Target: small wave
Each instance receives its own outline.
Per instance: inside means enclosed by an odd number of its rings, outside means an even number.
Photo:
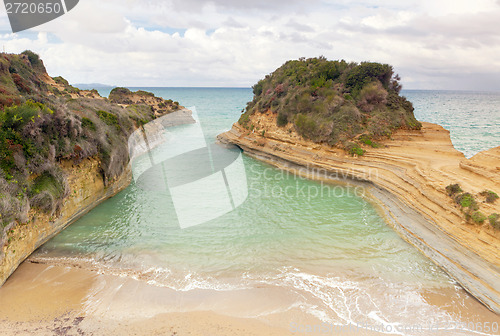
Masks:
[[[279,270],[280,274],[273,278],[267,277],[259,279],[261,282],[270,285],[293,288],[302,297],[311,296],[301,308],[304,312],[317,318],[323,322],[331,325],[344,326],[350,325],[372,330],[377,330],[383,334],[414,335],[426,335],[426,332],[403,329],[409,326],[421,325],[425,327],[431,325],[457,325],[459,317],[453,316],[444,310],[427,302],[422,295],[420,286],[411,286],[404,283],[392,282],[379,278],[354,273],[349,274],[321,276],[307,273],[296,268],[286,267]],[[458,335],[469,334],[470,330],[456,330]]]
[[[196,289],[205,289],[219,291],[228,291],[240,289],[247,289],[252,287],[245,286],[243,283],[231,283],[222,281],[210,276],[203,276],[190,272],[183,273],[174,271],[164,267],[140,267],[136,268],[117,266],[106,264],[89,257],[57,257],[31,256],[28,261],[35,263],[84,269],[101,274],[130,278],[139,281],[158,287],[164,287],[179,291],[188,291]]]
[[[399,327],[418,325],[426,326],[435,325],[457,324],[457,317],[452,316],[444,310],[427,302],[422,295],[420,286],[413,286],[400,282],[391,282],[386,279],[345,271],[337,275],[328,274],[324,275],[311,274],[295,267],[281,267],[276,272],[264,273],[245,272],[230,279],[222,279],[190,272],[179,272],[163,267],[144,267],[140,269],[117,267],[99,262],[91,258],[34,256],[28,260],[37,263],[86,269],[102,274],[129,278],[159,287],[164,287],[183,292],[199,289],[219,291],[232,291],[244,289],[255,290],[263,286],[283,288],[295,298],[283,305],[274,305],[258,312],[252,311],[252,316],[257,318],[286,312],[297,308],[304,313],[332,326],[351,326],[372,330],[377,330],[382,334],[417,335],[432,335],[427,333],[407,331],[401,333]],[[480,334],[469,330],[455,330],[457,335]]]

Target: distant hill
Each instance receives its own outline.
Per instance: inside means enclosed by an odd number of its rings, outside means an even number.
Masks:
[[[76,87],[79,89],[84,90],[88,90],[100,88],[111,88],[115,86],[99,83],[79,83],[77,84],[72,84],[72,86]]]

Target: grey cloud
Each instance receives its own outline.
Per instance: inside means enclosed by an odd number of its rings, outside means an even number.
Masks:
[[[431,34],[438,34],[451,37],[468,37],[477,39],[478,41],[483,38],[490,36],[498,36],[498,23],[500,16],[500,11],[484,13],[455,16],[450,16],[437,18],[433,18],[428,16],[423,16],[410,23]]]
[[[226,21],[223,22],[223,25],[228,27],[235,28],[244,28],[245,26],[240,22],[236,21],[233,17],[229,17]]]
[[[310,0],[306,2],[299,0],[254,0],[250,1],[246,0],[214,0],[210,1],[200,0],[171,0],[174,7],[178,10],[199,10],[210,4],[218,8],[229,10],[234,10],[238,11],[243,10],[265,10],[282,12],[286,12],[296,10],[297,7],[304,9],[311,8],[320,1],[318,0]]]
[[[278,38],[283,41],[291,42],[294,44],[305,44],[314,49],[318,49],[322,50],[327,51],[331,49],[331,45],[327,42],[320,40],[312,39],[307,37],[303,34],[298,32],[292,32],[290,33],[281,33]]]
[[[425,15],[418,16],[404,25],[381,29],[361,24],[357,22],[351,24],[341,23],[337,26],[351,32],[375,35],[388,35],[397,36],[400,38],[408,38],[417,39],[423,42],[431,49],[445,47],[452,45],[463,47],[472,48],[482,45],[488,45],[500,43],[500,38],[497,27],[500,16],[500,11],[458,15],[451,15],[440,17]]]
[[[315,29],[310,26],[306,24],[303,24],[298,22],[294,19],[290,19],[286,25],[286,26],[301,32],[315,32]]]

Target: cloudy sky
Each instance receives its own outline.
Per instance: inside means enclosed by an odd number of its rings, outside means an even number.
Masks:
[[[218,0],[211,1],[189,0],[81,0],[79,4],[67,14],[51,22],[24,32],[12,34],[5,10],[0,14],[0,42],[6,52],[20,52],[28,48],[41,55],[51,76],[61,75],[73,83],[99,83],[128,86],[233,86],[248,87],[289,59],[323,55],[330,59],[344,59],[348,61],[374,61],[392,64],[401,77],[406,89],[455,89],[500,91],[500,0],[388,0],[384,1],[358,0]]]

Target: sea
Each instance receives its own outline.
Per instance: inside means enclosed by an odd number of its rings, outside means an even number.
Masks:
[[[334,327],[356,326],[382,334],[417,335],[499,335],[500,320],[470,296],[448,275],[400,237],[385,221],[378,210],[356,186],[320,183],[287,173],[240,153],[225,169],[223,184],[232,198],[226,205],[213,200],[212,187],[179,201],[177,187],[195,188],[195,177],[180,187],[178,183],[166,192],[144,186],[140,177],[135,176],[131,185],[114,197],[102,203],[37,250],[33,257],[48,263],[73,265],[123,277],[129,277],[153,286],[168,288],[185,296],[198,301],[195,309],[208,310],[285,325],[298,334],[311,334],[300,321],[318,321],[324,329],[314,329],[321,334],[333,334]],[[500,93],[452,91],[407,91],[401,92],[414,104],[416,119],[437,123],[449,130],[455,148],[470,157],[481,151],[500,145]],[[229,130],[253,96],[250,88],[129,88],[146,90],[166,99],[172,99],[196,112],[197,132],[201,130],[207,149],[215,143],[217,134]],[[146,165],[139,173],[165,159],[165,149],[160,146],[144,157]],[[180,125],[170,131],[168,139],[182,139],[193,126]],[[182,215],[182,207],[198,214],[196,225],[183,225],[181,220],[194,220]],[[207,212],[211,204],[221,210],[214,215]],[[205,187],[217,179],[205,174]],[[99,88],[100,95],[108,96],[110,88]],[[224,300],[207,299],[223,292]]]

